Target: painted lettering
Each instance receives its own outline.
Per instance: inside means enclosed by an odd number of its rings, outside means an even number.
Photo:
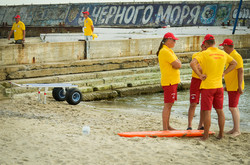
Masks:
[[[188,5],[184,5],[182,9],[182,11],[179,24],[182,25],[183,24],[183,20],[187,18],[190,12],[190,7]]]
[[[121,13],[120,14],[121,6],[119,6],[117,12],[116,17],[115,15],[114,22],[112,23],[116,24],[118,23],[116,23],[118,18],[120,19],[119,22],[119,24],[121,24],[124,17],[125,11],[126,11],[126,7],[123,7],[123,9]]]
[[[161,22],[168,23],[169,23],[169,19],[171,14],[172,9],[172,5],[168,5],[167,9],[166,9],[164,14],[164,9],[162,5],[161,5],[158,10],[157,18],[156,19],[155,23],[158,24]]]
[[[105,21],[105,24],[108,24],[111,17],[112,18],[113,17],[117,10],[117,7],[115,6],[111,6],[113,7],[110,7],[108,14]]]
[[[144,11],[142,20],[142,24],[147,24],[151,18],[154,10],[152,5],[150,5],[146,7]],[[148,10],[149,12],[148,17],[147,14]]]
[[[130,22],[133,18],[135,11],[135,7],[133,6],[131,6],[127,9],[124,19],[125,24],[129,24]]]
[[[132,23],[135,24],[136,24],[137,17],[139,12],[139,10],[141,10],[145,8],[145,6],[137,6],[136,8],[134,17]]]
[[[106,19],[102,17],[105,16],[108,14],[107,8],[108,10],[109,6],[104,6],[101,11],[101,13],[99,17],[99,21],[102,25],[103,24],[105,20]]]
[[[95,20],[94,23],[95,25],[97,22],[99,17],[102,7],[95,7],[91,15],[91,17]],[[97,8],[98,8],[98,9],[97,10]]]
[[[190,24],[193,20],[193,24],[196,25],[200,12],[201,7],[199,6],[195,6],[190,12],[190,18],[187,22],[187,24]]]
[[[181,7],[179,6],[175,6],[177,7],[174,7],[173,11],[172,11],[170,19],[170,23],[174,25],[174,23],[175,25],[180,17],[181,11]],[[177,13],[175,16],[175,12],[177,11]]]

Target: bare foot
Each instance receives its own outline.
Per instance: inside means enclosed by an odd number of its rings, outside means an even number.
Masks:
[[[200,140],[205,141],[209,138],[204,136],[200,138]]]
[[[169,125],[168,130],[172,131],[170,130],[177,130],[175,129],[170,126]]]
[[[233,128],[232,130],[231,130],[225,133],[229,134],[233,134],[231,133],[235,132]]]
[[[221,139],[224,137],[222,135],[218,135],[216,138],[220,140]]]
[[[238,131],[234,131],[236,132],[233,132],[231,136],[234,137],[238,136],[242,133]]]

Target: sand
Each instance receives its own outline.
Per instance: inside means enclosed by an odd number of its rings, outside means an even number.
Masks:
[[[117,132],[161,130],[161,112],[153,112],[137,111],[130,109],[112,110],[102,109],[102,103],[94,105],[87,102],[83,102],[75,106],[67,104],[67,102],[56,102],[49,95],[47,104],[40,104],[35,101],[36,97],[22,95],[22,97],[17,97],[12,100],[5,100],[0,102],[0,164],[85,164],[83,165],[94,164],[131,164],[135,165],[146,164],[199,164],[203,163],[216,164],[250,164],[250,133],[242,133],[242,135],[234,138],[226,134],[223,140],[218,140],[212,135],[208,141],[200,141],[199,138],[126,138],[117,136]],[[187,119],[176,117],[172,113],[171,120],[172,126],[181,129],[185,129],[187,124]],[[91,131],[89,135],[83,135],[82,128],[85,124],[91,127]],[[217,125],[212,125],[211,129],[218,134],[218,129]]]

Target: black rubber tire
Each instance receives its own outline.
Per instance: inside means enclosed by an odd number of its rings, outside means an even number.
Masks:
[[[63,88],[60,88],[56,87],[58,88],[53,88],[52,94],[54,99],[57,101],[65,101],[66,99],[66,95],[63,94]],[[66,90],[67,92],[67,89]]]
[[[79,89],[75,88],[70,88],[72,89],[68,89],[68,91],[66,93],[66,100],[69,104],[74,105],[76,105],[80,103],[82,99],[82,94]]]

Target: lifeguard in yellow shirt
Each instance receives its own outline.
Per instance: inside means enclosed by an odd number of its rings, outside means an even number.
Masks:
[[[227,90],[229,99],[229,109],[231,112],[234,124],[234,126],[232,130],[226,133],[232,134],[233,136],[237,136],[241,134],[240,129],[240,114],[238,106],[239,99],[241,94],[243,94],[244,86],[244,78],[243,61],[241,56],[234,48],[234,44],[232,40],[230,39],[225,39],[222,44],[218,45],[223,47],[224,51],[230,55],[237,62],[237,66],[229,73],[224,77],[226,85],[225,91],[226,90]],[[228,67],[228,65],[225,66]]]
[[[209,135],[209,131],[211,123],[211,113],[212,105],[216,111],[218,116],[219,132],[218,138],[220,139],[223,137],[224,131],[225,118],[223,110],[223,103],[224,93],[222,81],[223,76],[231,71],[236,67],[237,63],[234,59],[225,52],[215,47],[215,40],[213,35],[209,34],[204,37],[204,42],[207,49],[200,54],[202,55],[197,56],[191,61],[190,65],[194,71],[199,77],[202,81],[200,86],[201,92],[201,110],[204,114],[204,136],[200,139],[204,140],[208,139]],[[199,63],[202,69],[202,72],[197,68]],[[228,65],[227,69],[224,72],[224,68],[227,63]]]
[[[161,42],[160,46],[157,52],[157,54],[159,62],[161,74],[161,84],[164,91],[164,106],[162,114],[163,126],[163,130],[173,130],[175,129],[170,126],[169,121],[170,117],[171,109],[174,103],[177,99],[177,91],[178,83],[180,83],[180,73],[179,69],[181,68],[181,62],[177,57],[174,52],[171,48],[174,48],[177,38],[172,34],[174,33],[166,33],[163,38]]]
[[[89,12],[87,11],[83,12],[82,12],[85,19],[84,21],[84,25],[83,29],[86,42],[87,45],[86,48],[87,59],[90,59],[89,50],[89,46],[90,46],[88,42],[89,41],[93,40],[93,36],[91,35],[93,35],[94,27],[93,22],[91,18],[89,18]]]
[[[10,40],[11,35],[12,37],[13,31],[14,33],[14,39],[16,44],[23,44],[23,43],[25,40],[25,24],[19,20],[21,19],[20,15],[16,15],[15,17],[15,21],[16,21],[13,25],[10,33],[8,37],[8,40]]]
[[[200,89],[200,85],[202,81],[197,74],[193,71],[192,72],[192,77],[190,87],[190,104],[188,114],[188,126],[187,130],[192,130],[192,122],[195,112],[195,110],[198,104],[199,104],[199,100],[201,91]],[[203,118],[202,111],[200,111],[200,121],[199,123],[198,130],[204,130],[203,122]],[[194,54],[193,53],[192,59],[193,59],[197,56],[201,55],[201,52],[205,50],[206,50],[206,48],[203,41],[201,45],[201,51]]]

